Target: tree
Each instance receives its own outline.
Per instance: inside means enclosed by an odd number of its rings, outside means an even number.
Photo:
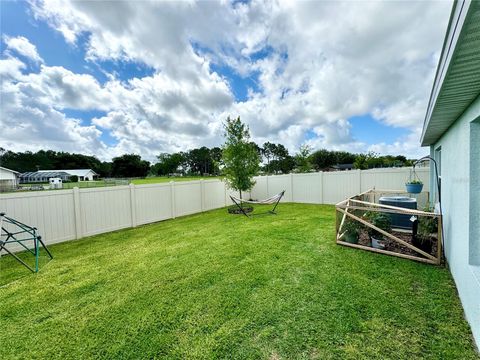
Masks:
[[[112,158],[112,175],[115,177],[145,177],[150,169],[150,163],[147,161],[141,159],[140,155],[132,154],[124,154],[123,156]]]
[[[312,170],[312,166],[309,159],[310,158],[311,150],[310,146],[306,145],[302,145],[299,150],[299,151],[295,156],[295,165],[297,172],[304,173],[309,172]]]
[[[333,152],[325,149],[321,149],[316,151],[311,155],[311,162],[317,171],[320,171],[336,164],[336,158]]]
[[[213,164],[213,168],[212,173],[214,175],[219,175],[220,173],[220,167],[222,163],[222,149],[219,147],[213,147],[210,151],[210,156],[212,160]]]
[[[261,150],[263,157],[265,157],[267,161],[267,165],[265,167],[267,173],[269,173],[271,171],[270,166],[270,160],[274,155],[275,148],[275,144],[269,142],[265,142],[262,147]]]
[[[250,190],[254,186],[253,176],[257,174],[259,167],[260,159],[257,151],[254,146],[250,143],[250,134],[248,126],[241,122],[240,117],[231,120],[229,116],[224,123],[225,137],[225,143],[223,146],[222,159],[224,166],[223,171],[227,182],[229,186],[240,193],[240,198],[242,198],[242,192]]]
[[[189,167],[190,172],[194,174],[209,174],[214,166],[210,151],[207,147],[203,146],[203,147],[190,150],[187,156],[187,163]]]
[[[152,166],[151,172],[156,175],[165,176],[177,172],[179,167],[185,162],[185,157],[183,153],[175,153],[171,154],[167,153],[162,153],[157,156],[158,162]]]

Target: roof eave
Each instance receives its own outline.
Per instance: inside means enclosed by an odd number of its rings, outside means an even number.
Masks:
[[[439,136],[427,136],[431,118],[445,77],[449,70],[455,49],[464,23],[471,4],[471,0],[455,0],[453,4],[451,13],[437,69],[425,117],[420,141],[422,146],[428,146],[434,144],[439,138]],[[457,119],[451,119],[452,124]]]

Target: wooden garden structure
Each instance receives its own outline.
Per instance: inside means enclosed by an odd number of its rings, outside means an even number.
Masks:
[[[440,264],[442,260],[442,219],[441,215],[436,213],[405,208],[382,204],[378,203],[378,199],[382,196],[391,195],[406,195],[406,191],[392,190],[378,190],[372,189],[346,199],[336,204],[336,240],[337,244],[350,247],[408,259],[430,264]],[[413,234],[412,230],[399,229],[393,228],[389,231],[385,231],[371,223],[365,215],[368,212],[378,212],[386,214],[390,214],[411,215],[412,220],[424,217],[432,218],[436,219],[437,229],[436,234],[431,234],[433,243],[431,252],[429,253],[414,245],[411,240]],[[353,243],[345,241],[344,236],[346,232],[344,229],[346,221],[353,221],[359,223],[358,226],[363,229],[360,238],[364,239],[358,243]],[[391,245],[383,249],[375,248],[368,244],[366,234],[368,230],[375,231],[383,236],[386,241]],[[428,204],[428,193],[422,193],[423,198],[423,205]]]

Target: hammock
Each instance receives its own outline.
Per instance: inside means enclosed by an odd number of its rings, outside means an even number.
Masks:
[[[245,216],[249,217],[249,216],[245,211],[241,205],[243,203],[253,204],[264,205],[268,205],[275,204],[272,210],[271,210],[266,213],[275,214],[276,214],[275,210],[278,204],[284,195],[285,191],[284,189],[283,191],[269,198],[262,200],[255,201],[253,200],[244,200],[239,198],[232,195],[229,195],[231,199],[240,210]]]

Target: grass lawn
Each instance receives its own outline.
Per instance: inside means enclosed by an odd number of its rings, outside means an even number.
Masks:
[[[0,289],[1,359],[53,358],[64,359],[96,358],[125,359],[153,358],[184,359],[188,358],[271,359],[477,359],[470,333],[448,269],[338,246],[334,242],[334,207],[328,206],[281,204],[277,216],[260,216],[250,219],[237,215],[227,215],[224,209],[51,246],[55,258],[36,275],[27,275]],[[6,274],[17,267],[8,257],[2,257],[0,271]]]
[[[203,179],[208,180],[215,179],[219,179],[222,177],[217,177],[211,176],[207,177],[195,176],[187,176],[183,177],[150,177],[143,179],[133,179],[131,182],[138,185],[143,184],[148,184],[163,183],[173,181],[190,181]]]

